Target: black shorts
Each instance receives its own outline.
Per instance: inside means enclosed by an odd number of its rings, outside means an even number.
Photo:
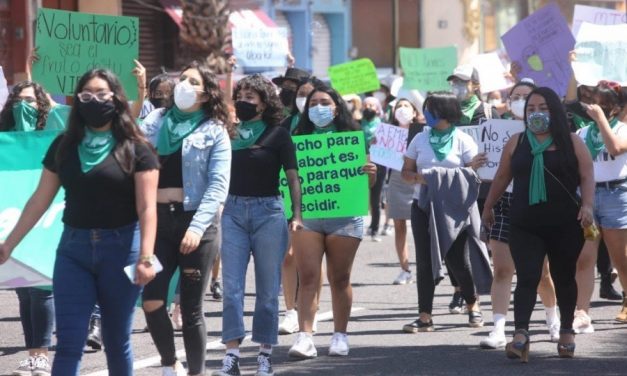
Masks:
[[[495,223],[490,230],[489,239],[500,241],[505,243],[509,243],[509,238],[510,222],[509,213],[512,195],[510,192],[505,192],[497,202],[494,208]]]

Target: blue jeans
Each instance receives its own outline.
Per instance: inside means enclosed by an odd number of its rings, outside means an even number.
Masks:
[[[52,291],[33,287],[28,287],[24,288],[17,288],[16,291],[19,302],[19,306],[20,318],[23,329],[26,349],[32,349],[47,348],[51,346],[51,340],[54,323],[54,300]]]
[[[133,375],[132,362],[133,358],[130,343],[133,313],[141,288],[130,281],[122,269],[128,265],[133,265],[138,261],[140,236],[137,222],[115,229],[78,229],[65,226],[57,252],[53,277],[57,331],[57,347],[52,370],[52,376],[78,376],[81,358],[86,341],[90,319],[96,302],[100,304],[102,336],[110,375]]]
[[[223,240],[221,253],[224,296],[223,301],[223,326],[222,339],[224,343],[234,340],[241,340],[246,336],[243,320],[243,307],[245,292],[246,273],[251,254],[254,258],[256,298],[253,319],[252,341],[259,343],[273,345],[278,343],[278,299],[281,277],[281,266],[287,249],[288,237],[287,221],[284,212],[281,196],[263,197],[246,197],[229,195],[225,204],[222,220]]]

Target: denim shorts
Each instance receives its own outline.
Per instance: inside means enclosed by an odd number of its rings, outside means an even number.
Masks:
[[[627,183],[622,183],[624,184],[609,188],[601,186],[597,186],[595,192],[595,219],[602,228],[615,229],[623,229],[627,228]]]
[[[341,218],[319,219],[307,219],[303,220],[304,230],[320,233],[326,235],[332,235],[357,238],[362,240],[364,223],[362,217],[345,217]]]

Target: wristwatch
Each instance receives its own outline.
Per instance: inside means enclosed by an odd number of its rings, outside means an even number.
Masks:
[[[153,253],[153,255],[147,256],[140,256],[138,262],[139,263],[141,263],[147,266],[147,267],[151,267],[153,266],[155,262],[156,257]]]

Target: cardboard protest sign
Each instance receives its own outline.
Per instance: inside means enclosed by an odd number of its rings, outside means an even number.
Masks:
[[[282,67],[286,65],[286,58],[289,51],[288,42],[288,33],[286,28],[282,27],[235,27],[232,31],[232,42],[235,55],[241,65],[248,67]]]
[[[627,86],[627,24],[613,25],[597,25],[585,22],[580,27],[575,48],[577,55],[577,60],[572,64],[576,79],[581,84],[595,86],[601,80],[609,80],[618,82],[623,86]]]
[[[399,171],[401,171],[403,163],[403,157],[407,147],[408,129],[380,122],[375,131],[375,137],[376,143],[371,145],[369,150],[371,161],[380,165]]]
[[[6,79],[5,78],[2,66],[0,66],[0,108],[4,108],[3,107],[8,97],[9,93]]]
[[[328,73],[331,85],[340,95],[353,94],[357,94],[374,91],[380,89],[380,83],[377,75],[375,66],[371,60],[367,58],[360,59],[341,64],[335,65],[328,68]]]
[[[362,131],[298,136],[293,137],[293,141],[296,147],[302,198],[302,214],[304,219],[347,217],[367,215],[369,191],[367,175],[363,173],[362,168],[367,162],[364,135]],[[291,200],[285,174],[283,171],[280,177],[280,190],[284,200],[285,211],[288,218],[292,216],[291,205]]]
[[[555,3],[550,3],[521,21],[503,35],[502,40],[510,58],[521,66],[522,70],[518,76],[522,78],[526,77],[532,78],[537,86],[546,86],[552,88],[559,96],[564,96],[570,79],[572,75],[572,71],[569,60],[569,52],[574,49],[575,41],[569,28],[558,7]]]
[[[457,130],[463,131],[471,136],[479,146],[479,153],[487,153],[488,162],[477,171],[481,179],[488,180],[493,180],[499,164],[504,146],[514,134],[525,131],[525,127],[522,121],[515,120],[493,119],[485,122],[480,125],[458,127]]]
[[[411,89],[415,89],[423,91],[448,90],[449,85],[446,79],[453,71],[457,64],[457,51],[455,46],[435,48],[400,48],[400,60],[404,75],[404,80],[403,87]]]
[[[613,9],[609,9],[576,4],[574,8],[574,13],[572,27],[572,33],[576,38],[582,23],[585,22],[601,25],[610,25],[627,23],[627,13]]]
[[[129,99],[136,99],[138,95],[137,88],[137,81],[132,72],[135,66],[133,59],[138,59],[139,28],[138,19],[134,17],[108,16],[48,9],[40,9],[37,16],[35,41],[39,60],[33,64],[33,77],[51,93],[56,94],[73,95],[79,79],[86,72],[94,68],[107,68],[116,74],[121,81]]]
[[[0,181],[12,183],[0,185],[0,241],[4,241],[17,222],[24,206],[37,186],[41,174],[43,158],[49,146],[59,133],[55,131],[39,131],[35,132],[0,132],[0,168]],[[11,261],[0,267],[0,288],[12,288],[26,286],[50,285],[57,246],[63,226],[61,222],[61,218],[64,207],[63,192],[59,192],[50,207],[30,232],[12,253]],[[23,274],[16,274],[17,269]]]
[[[476,55],[472,58],[471,63],[477,70],[479,74],[481,93],[488,93],[494,91],[499,91],[512,86],[513,83],[506,78],[507,71],[500,58],[497,52],[493,52],[489,53]]]

